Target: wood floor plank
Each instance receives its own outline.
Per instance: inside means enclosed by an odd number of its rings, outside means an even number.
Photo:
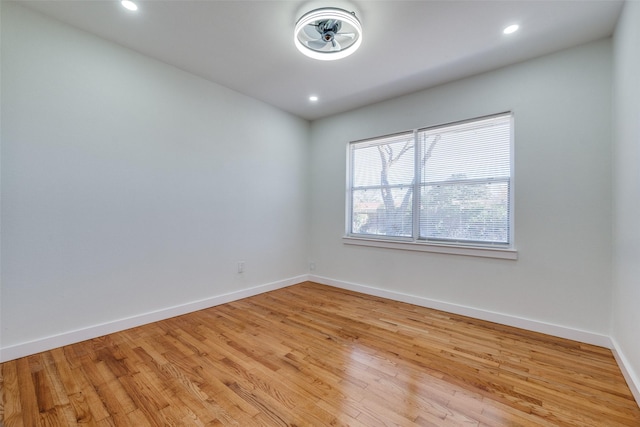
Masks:
[[[23,422],[21,402],[21,392],[19,388],[18,379],[17,364],[7,364],[2,370],[0,374],[0,387],[3,391],[0,403],[2,406],[1,416],[4,421],[6,426],[22,426]]]
[[[623,427],[640,426],[640,412],[610,351],[604,348],[313,283],[307,282],[275,291],[0,364],[0,425],[5,426],[305,426],[422,426]]]
[[[39,411],[36,395],[36,382],[32,376],[29,361],[29,357],[24,358],[18,359],[15,362],[17,370],[19,388],[19,392],[20,405],[22,410],[23,424],[27,426],[41,426],[40,420]],[[4,400],[10,396],[3,396],[3,400]]]

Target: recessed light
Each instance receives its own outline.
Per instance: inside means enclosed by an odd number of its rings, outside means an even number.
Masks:
[[[309,101],[314,102],[318,101],[319,97],[318,99],[318,96],[313,95],[309,97]]]
[[[122,0],[121,3],[122,6],[129,10],[133,11],[137,11],[138,7],[133,1],[129,0]]]
[[[519,29],[519,25],[515,24],[514,24],[506,27],[503,31],[504,34],[511,34],[515,32]]]

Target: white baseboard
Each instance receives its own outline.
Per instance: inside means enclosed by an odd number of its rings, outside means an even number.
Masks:
[[[615,337],[611,338],[612,345],[611,349],[613,354],[632,393],[639,406],[640,404],[640,378],[634,370],[631,364],[622,351]]]
[[[315,275],[309,275],[308,280],[318,283],[407,303],[488,321],[563,338],[607,348],[611,350],[616,361],[636,402],[640,406],[640,377],[634,370],[631,363],[625,356],[615,338],[609,336],[567,327],[514,316],[426,298],[348,282]]]
[[[310,281],[375,296],[381,297],[506,325],[609,348],[612,352],[636,401],[640,404],[640,379],[621,350],[616,340],[608,336],[518,317],[426,298],[314,275],[302,275],[200,300],[80,329],[6,347],[0,349],[0,363],[59,347],[177,316],[286,287],[306,281]]]
[[[455,304],[348,282],[315,275],[301,275],[298,276],[196,301],[92,326],[6,347],[0,349],[0,363],[59,347],[181,315],[286,287],[306,281],[310,281],[375,296],[381,297],[506,325],[604,347],[611,349],[618,364],[636,401],[640,404],[640,379],[623,353],[615,339],[608,336],[505,314]]]
[[[599,334],[567,327],[514,316],[431,299],[362,285],[328,278],[320,276],[310,275],[308,280],[318,283],[390,299],[461,315],[528,330],[608,348],[613,347],[609,336]]]
[[[158,310],[83,328],[47,337],[6,347],[0,349],[0,362],[4,362],[55,348],[83,341],[116,332],[181,315],[252,296],[300,283],[309,280],[309,275],[303,275],[273,282],[229,293]]]

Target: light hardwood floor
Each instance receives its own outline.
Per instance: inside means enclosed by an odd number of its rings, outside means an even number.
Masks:
[[[0,416],[5,426],[198,426],[202,425],[249,426],[518,426],[640,426],[640,412],[609,350],[597,347],[312,283],[304,283],[235,302],[0,364],[2,379]]]

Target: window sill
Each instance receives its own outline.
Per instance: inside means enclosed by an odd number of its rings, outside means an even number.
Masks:
[[[468,256],[515,260],[519,257],[516,249],[466,246],[449,245],[445,244],[423,243],[407,241],[395,241],[373,238],[365,238],[349,236],[343,236],[343,244],[393,249],[439,253]]]

